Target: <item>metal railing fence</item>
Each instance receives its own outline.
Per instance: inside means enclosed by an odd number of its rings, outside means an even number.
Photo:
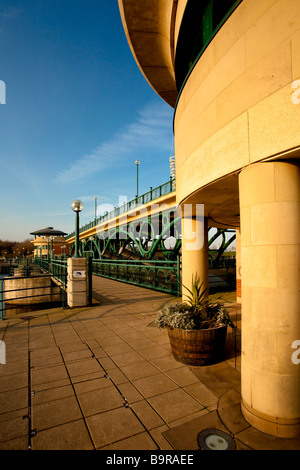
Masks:
[[[43,275],[32,276],[4,277],[0,279],[0,320],[5,320],[5,311],[13,309],[21,310],[33,305],[48,304],[54,302],[62,302],[62,306],[65,307],[65,293],[61,286],[53,284],[51,274],[41,274]],[[9,288],[9,284],[17,284],[21,285],[22,280],[26,280],[23,286],[16,288]],[[41,282],[40,285],[34,281],[38,279],[49,280],[45,283]],[[31,285],[26,287],[26,283],[31,283]]]
[[[64,292],[65,296],[65,302],[67,297],[68,277],[67,259],[54,259],[50,260],[38,258],[36,258],[35,263],[39,266],[53,278],[60,286]],[[87,262],[88,290],[88,304],[91,305],[92,303],[92,265],[91,263],[92,259],[88,257]]]
[[[66,289],[67,283],[67,261],[65,260],[52,260],[51,263],[51,274],[53,278],[62,283],[62,284]]]
[[[92,273],[96,275],[151,289],[175,295],[179,295],[180,291],[180,261],[178,256],[177,261],[147,261],[125,260],[92,260]]]
[[[44,271],[52,275],[52,277],[61,283],[64,288],[66,288],[67,284],[67,260],[63,260],[55,259],[50,260],[38,258],[35,259],[35,264],[42,268]]]

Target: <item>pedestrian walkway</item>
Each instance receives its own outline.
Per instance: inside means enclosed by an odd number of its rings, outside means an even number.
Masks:
[[[0,364],[0,450],[150,450],[195,450],[199,448],[197,436],[203,429],[218,428],[232,435],[237,449],[300,448],[298,440],[282,440],[273,438],[255,430],[242,418],[240,411],[240,306],[224,294],[219,294],[225,299],[233,320],[239,327],[237,335],[228,332],[225,361],[210,367],[188,367],[174,360],[170,350],[167,332],[158,330],[154,322],[158,311],[166,302],[177,300],[172,296],[94,276],[93,281],[93,305],[85,308],[64,309],[58,308],[28,313],[0,322],[0,338],[6,345],[6,364]]]

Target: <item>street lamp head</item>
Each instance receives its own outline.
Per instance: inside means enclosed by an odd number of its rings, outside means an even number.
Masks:
[[[83,203],[79,200],[74,200],[71,205],[72,210],[75,212],[80,212],[82,211],[84,207]]]
[[[140,161],[136,160],[135,163],[137,165],[141,164],[140,163]]]

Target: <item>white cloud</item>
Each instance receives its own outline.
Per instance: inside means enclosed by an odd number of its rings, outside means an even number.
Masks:
[[[126,161],[126,158],[132,158],[132,155],[137,149],[141,155],[144,149],[157,149],[170,151],[172,132],[172,109],[167,107],[165,103],[160,104],[150,104],[140,112],[136,121],[131,123],[110,139],[102,143],[94,150],[88,154],[84,155],[70,166],[62,171],[56,176],[55,181],[62,184],[73,182],[105,169],[113,167],[117,164],[121,164]]]

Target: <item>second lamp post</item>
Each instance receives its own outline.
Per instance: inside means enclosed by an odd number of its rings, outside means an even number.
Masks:
[[[84,205],[83,204],[80,200],[74,200],[71,205],[72,210],[74,211],[76,215],[75,224],[75,252],[74,257],[78,258],[79,257],[79,214],[83,209]]]
[[[139,190],[138,185],[138,170],[140,163],[140,161],[136,160],[135,162],[137,169],[137,179],[136,184],[137,184],[136,188],[137,186],[136,195],[136,199],[138,198],[138,194]]]

